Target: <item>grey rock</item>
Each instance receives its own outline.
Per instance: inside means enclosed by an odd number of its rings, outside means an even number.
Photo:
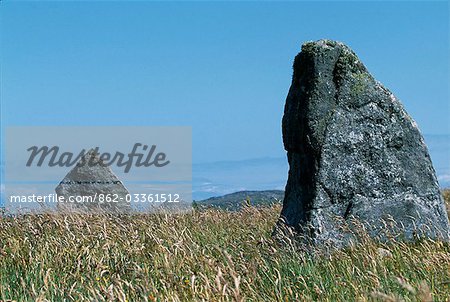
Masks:
[[[350,235],[343,229],[343,225],[355,219],[363,223],[372,237],[382,237],[388,222],[393,222],[403,238],[413,239],[417,235],[445,239],[449,239],[449,222],[433,166],[426,146],[416,124],[406,112],[398,99],[387,89],[374,79],[352,50],[340,42],[322,40],[305,43],[294,61],[292,82],[286,101],[283,119],[283,139],[290,167],[281,217],[280,224],[285,225],[317,243],[344,244]]]
[[[117,213],[122,213],[130,211],[130,203],[126,202],[128,191],[109,167],[103,164],[95,150],[91,148],[80,160],[75,166],[64,178],[56,188],[55,191],[58,196],[64,196],[66,202],[62,203],[58,203],[58,209],[66,211],[70,210],[83,211],[97,211]],[[84,202],[68,202],[70,196],[78,196],[78,198],[87,197],[92,197],[92,202],[87,202],[87,198]]]

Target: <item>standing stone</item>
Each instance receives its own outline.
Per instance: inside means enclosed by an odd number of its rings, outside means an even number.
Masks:
[[[373,78],[352,50],[342,43],[326,40],[305,43],[294,61],[292,82],[286,101],[283,119],[283,139],[290,167],[281,217],[285,224],[316,243],[343,243],[350,236],[341,229],[345,222],[355,218],[365,224],[370,235],[377,237],[384,229],[382,221],[394,221],[406,238],[413,238],[416,234],[445,239],[449,238],[449,223],[444,204],[427,148],[416,124],[406,112],[397,98]]]
[[[56,188],[55,191],[58,196],[64,196],[66,203],[58,203],[59,210],[94,211],[121,213],[130,211],[130,203],[126,202],[128,191],[110,168],[103,163],[94,149],[90,149],[80,160],[75,166],[64,178]],[[67,202],[70,196],[87,197],[96,197],[95,201],[91,202]]]

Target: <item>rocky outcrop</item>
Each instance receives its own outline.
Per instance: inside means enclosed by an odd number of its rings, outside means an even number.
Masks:
[[[117,213],[122,213],[130,211],[130,203],[127,202],[127,197],[128,191],[109,167],[103,164],[93,148],[85,154],[75,166],[64,178],[56,188],[55,191],[58,196],[64,196],[65,203],[58,203],[58,209],[66,211],[68,210],[85,211],[97,211]],[[68,202],[71,197],[79,199]]]
[[[294,61],[292,82],[286,101],[283,119],[283,139],[290,167],[281,217],[285,224],[318,243],[323,242],[341,243],[349,236],[342,229],[342,224],[354,218],[364,223],[373,237],[383,233],[383,221],[394,221],[406,238],[422,235],[449,239],[449,224],[439,187],[427,148],[416,124],[406,112],[397,98],[387,89],[374,79],[352,50],[342,43],[326,40],[321,41],[305,43]]]

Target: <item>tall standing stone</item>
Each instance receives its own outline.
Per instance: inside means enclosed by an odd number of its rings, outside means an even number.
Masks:
[[[394,220],[407,238],[413,238],[417,232],[427,236],[449,239],[449,223],[444,204],[427,148],[416,124],[406,112],[397,98],[373,78],[352,50],[342,43],[326,40],[305,43],[294,61],[292,82],[286,101],[283,119],[283,139],[290,167],[283,207],[281,216],[286,224],[317,242],[342,242],[347,236],[341,227],[342,222],[355,218],[366,224],[371,235],[376,236],[382,229],[382,220]]]

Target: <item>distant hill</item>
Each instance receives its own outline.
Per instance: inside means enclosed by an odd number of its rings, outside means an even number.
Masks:
[[[240,209],[243,205],[248,204],[255,206],[259,206],[270,205],[276,203],[281,203],[284,197],[284,191],[280,190],[267,190],[263,191],[241,191],[233,193],[218,197],[212,197],[204,200],[198,201],[194,201],[195,206],[201,209],[210,208],[217,208],[234,211]]]

